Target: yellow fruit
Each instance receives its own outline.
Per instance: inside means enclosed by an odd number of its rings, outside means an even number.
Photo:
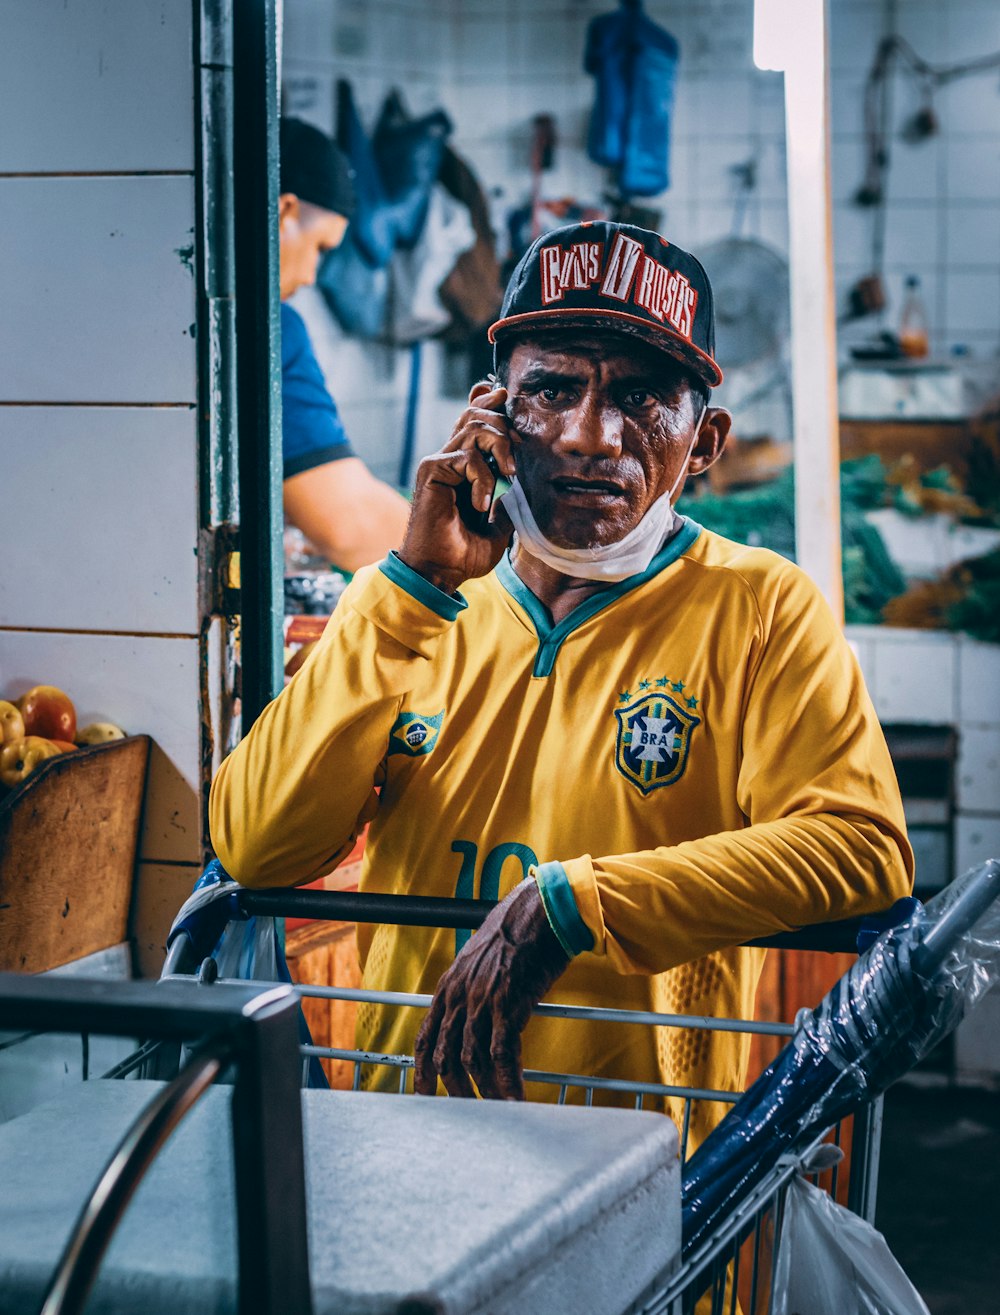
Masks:
[[[15,704],[0,699],[0,745],[23,738],[25,734],[24,722],[20,711]]]
[[[121,727],[109,722],[91,723],[76,734],[76,745],[95,745],[125,738],[126,733]]]
[[[49,758],[60,754],[61,750],[49,740],[39,736],[29,736],[6,743],[0,751],[0,781],[11,789],[24,781],[39,764]]]

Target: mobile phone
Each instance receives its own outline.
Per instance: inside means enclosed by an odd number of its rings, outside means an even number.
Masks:
[[[481,452],[493,479],[493,491],[490,507],[483,513],[472,503],[472,485],[467,482],[456,489],[456,500],[460,516],[467,527],[475,533],[485,536],[489,533],[490,514],[496,499],[508,491],[512,482],[503,475],[497,462],[490,452]]]

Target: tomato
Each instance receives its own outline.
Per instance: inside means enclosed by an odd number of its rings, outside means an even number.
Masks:
[[[0,782],[11,788],[18,785],[27,778],[41,762],[58,755],[61,751],[48,739],[36,736],[28,736],[5,744],[0,751]]]
[[[23,738],[25,734],[24,721],[20,711],[15,704],[6,701],[0,700],[0,745],[13,740]]]
[[[39,685],[30,690],[16,702],[23,716],[26,736],[60,740],[68,742],[74,741],[76,734],[76,713],[73,703],[64,692],[53,686]]]

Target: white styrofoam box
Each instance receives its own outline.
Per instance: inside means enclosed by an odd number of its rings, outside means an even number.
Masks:
[[[956,816],[955,831],[956,850],[955,855],[955,876],[959,876],[990,858],[1000,858],[1000,816],[961,814]]]
[[[960,1024],[955,1034],[955,1060],[956,1074],[959,1078],[995,1081],[1000,1075],[1000,987],[994,986],[976,1005]]]
[[[882,722],[923,723],[949,725],[955,721],[955,693],[956,643],[952,636],[885,628],[885,638],[879,640],[875,662],[875,684],[872,693],[877,713]]]
[[[956,331],[984,333],[1000,333],[1000,268],[984,266],[977,270],[960,272],[949,269],[945,284],[945,320],[948,332],[954,335]],[[1000,215],[995,215],[996,222],[1000,225]],[[998,155],[998,172],[1000,172],[1000,155]]]
[[[958,719],[960,723],[987,723],[1000,724],[1000,645],[981,643],[963,635],[959,644]]]
[[[144,978],[159,978],[166,955],[166,938],[178,910],[191,893],[202,869],[198,865],[141,863],[137,869],[130,913],[130,934],[134,948],[135,975]]]
[[[865,519],[879,531],[891,558],[908,578],[936,578],[960,561],[985,555],[1000,546],[1000,530],[971,527],[960,524],[951,516],[943,513],[911,518],[893,508],[882,508],[864,513]]]
[[[873,640],[864,635],[854,633],[865,628],[846,626],[845,631],[845,636],[857,659],[870,693],[874,687],[875,657],[878,647]]]
[[[192,0],[31,0],[0,0],[0,121],[9,126],[0,136],[0,173],[69,173],[121,171],[194,170],[194,139],[192,31]]]
[[[962,724],[959,731],[957,775],[957,805],[960,810],[981,813],[995,813],[1000,817],[1000,725],[987,726]]]
[[[1000,222],[996,206],[988,203],[970,204],[955,203],[947,205],[944,215],[947,262],[952,271],[963,265],[981,265],[1000,266]],[[998,118],[1000,118],[1000,96],[998,96]]]
[[[197,634],[199,629],[197,540],[198,524],[198,442],[196,413],[190,408],[5,407],[0,457],[6,469],[17,471],[17,484],[31,495],[10,500],[0,521],[0,542],[10,556],[29,545],[31,570],[0,572],[0,625],[7,627]],[[59,507],[39,535],[39,506]]]
[[[669,1119],[653,1112],[518,1102],[401,1098],[386,1092],[303,1091],[302,1127],[309,1233],[309,1278],[315,1315],[378,1315],[438,1311],[449,1315],[610,1314],[641,1308],[643,1295],[678,1266],[681,1248],[680,1175],[676,1131]],[[195,1315],[237,1308],[234,1218],[227,1199],[233,1176],[231,1088],[207,1090],[152,1164],[118,1230],[94,1292],[93,1309]],[[37,1310],[70,1229],[108,1154],[161,1089],[159,1082],[95,1082],[0,1129],[0,1287],[18,1298],[6,1309]],[[387,1227],[386,1188],[400,1181],[406,1188],[406,1209]]]
[[[914,419],[956,419],[965,416],[965,390],[963,377],[958,370],[945,367],[899,368],[869,364],[853,364],[841,368],[838,384],[839,415],[843,419],[872,419],[891,418]]]
[[[190,176],[167,177],[49,178],[0,178],[0,211],[4,216],[5,241],[0,246],[0,361],[0,401],[193,403],[196,399],[194,236],[194,188]]]
[[[150,861],[200,862],[200,757],[201,753],[199,647],[197,639],[40,632],[0,631],[0,697],[16,698],[36,684],[52,684],[64,690],[75,703],[80,726],[95,721],[113,721],[132,733],[147,733],[152,739],[139,857]]]
[[[1000,200],[1000,134],[976,139],[953,138],[948,142],[946,154],[947,186],[947,195],[949,202],[968,200]]]
[[[949,868],[949,851],[947,834],[942,830],[930,830],[914,824],[916,820],[908,809],[906,816],[909,838],[914,854],[916,887],[922,890],[936,890],[948,884],[953,875]]]

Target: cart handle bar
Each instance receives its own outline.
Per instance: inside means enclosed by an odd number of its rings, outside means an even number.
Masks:
[[[477,929],[498,901],[459,899],[425,896],[283,888],[258,890],[241,888],[236,897],[244,914],[452,929]],[[865,951],[882,932],[903,922],[919,908],[919,901],[909,897],[897,901],[890,909],[880,914],[831,922],[747,941],[749,946],[859,954]]]

